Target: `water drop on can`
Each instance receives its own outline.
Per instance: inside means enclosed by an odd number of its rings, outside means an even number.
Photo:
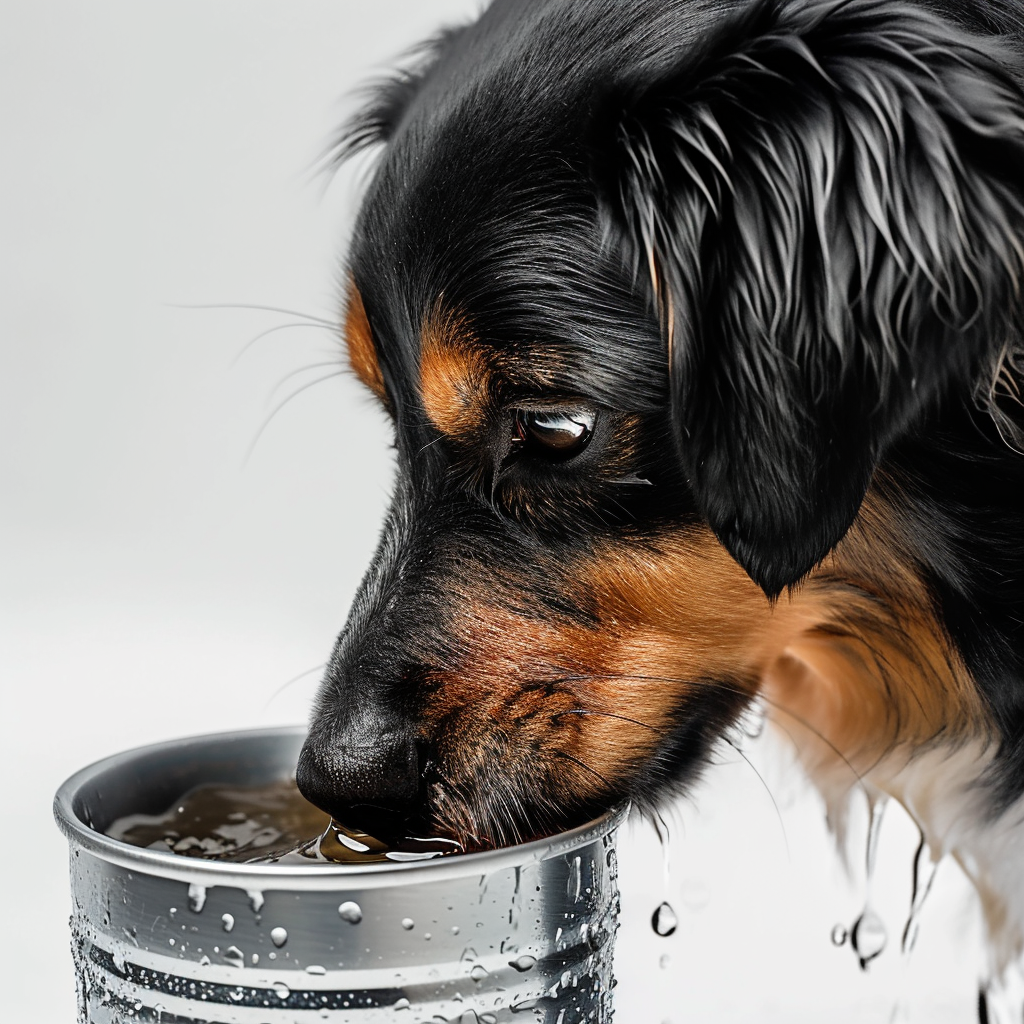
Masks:
[[[190,884],[188,888],[188,895],[189,907],[192,912],[197,913],[201,912],[205,904],[207,896],[207,891],[205,886],[196,884]]]
[[[288,938],[288,934],[285,928],[278,926],[271,930],[270,935],[272,942],[279,948],[284,946]]]
[[[339,905],[338,910],[338,914],[342,919],[351,924],[358,924],[362,919],[363,915],[362,910],[359,904],[353,901],[346,901]]]

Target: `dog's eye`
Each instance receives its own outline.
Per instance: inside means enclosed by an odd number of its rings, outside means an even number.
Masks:
[[[512,446],[541,455],[550,460],[566,460],[580,453],[589,441],[593,431],[596,417],[592,410],[576,408],[572,409],[518,409],[514,412]]]

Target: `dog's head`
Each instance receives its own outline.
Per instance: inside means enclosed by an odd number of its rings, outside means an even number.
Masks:
[[[643,804],[692,777],[742,708],[808,637],[857,631],[855,608],[897,633],[916,615],[937,652],[944,640],[898,533],[892,495],[865,496],[886,453],[943,399],[959,401],[1011,334],[1021,268],[1023,105],[1005,53],[936,18],[892,2],[758,3],[728,15],[716,4],[543,4],[498,1],[475,25],[437,40],[421,65],[385,86],[349,138],[349,148],[384,143],[352,244],[345,328],[351,366],[394,419],[399,480],[381,542],[328,667],[297,778],[313,802],[374,832],[409,826],[413,816],[472,845],[496,844],[570,825],[627,796]],[[902,594],[904,620],[897,624],[885,593]]]

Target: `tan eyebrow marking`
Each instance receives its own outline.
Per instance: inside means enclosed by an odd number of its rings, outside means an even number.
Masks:
[[[440,301],[424,321],[421,334],[420,379],[421,395],[424,407],[432,423],[445,434],[467,436],[475,432],[484,422],[490,370],[481,345],[461,315],[443,307]]]
[[[344,321],[344,337],[348,353],[349,365],[360,381],[374,393],[383,403],[388,403],[383,378],[377,358],[371,330],[361,295],[353,280],[350,279]]]

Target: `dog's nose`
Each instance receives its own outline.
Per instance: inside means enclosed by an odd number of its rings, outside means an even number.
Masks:
[[[301,751],[296,770],[297,785],[304,797],[347,827],[361,830],[385,842],[408,835],[423,804],[421,752],[415,740],[396,734],[376,736],[373,745],[355,746],[312,735],[306,741]]]

